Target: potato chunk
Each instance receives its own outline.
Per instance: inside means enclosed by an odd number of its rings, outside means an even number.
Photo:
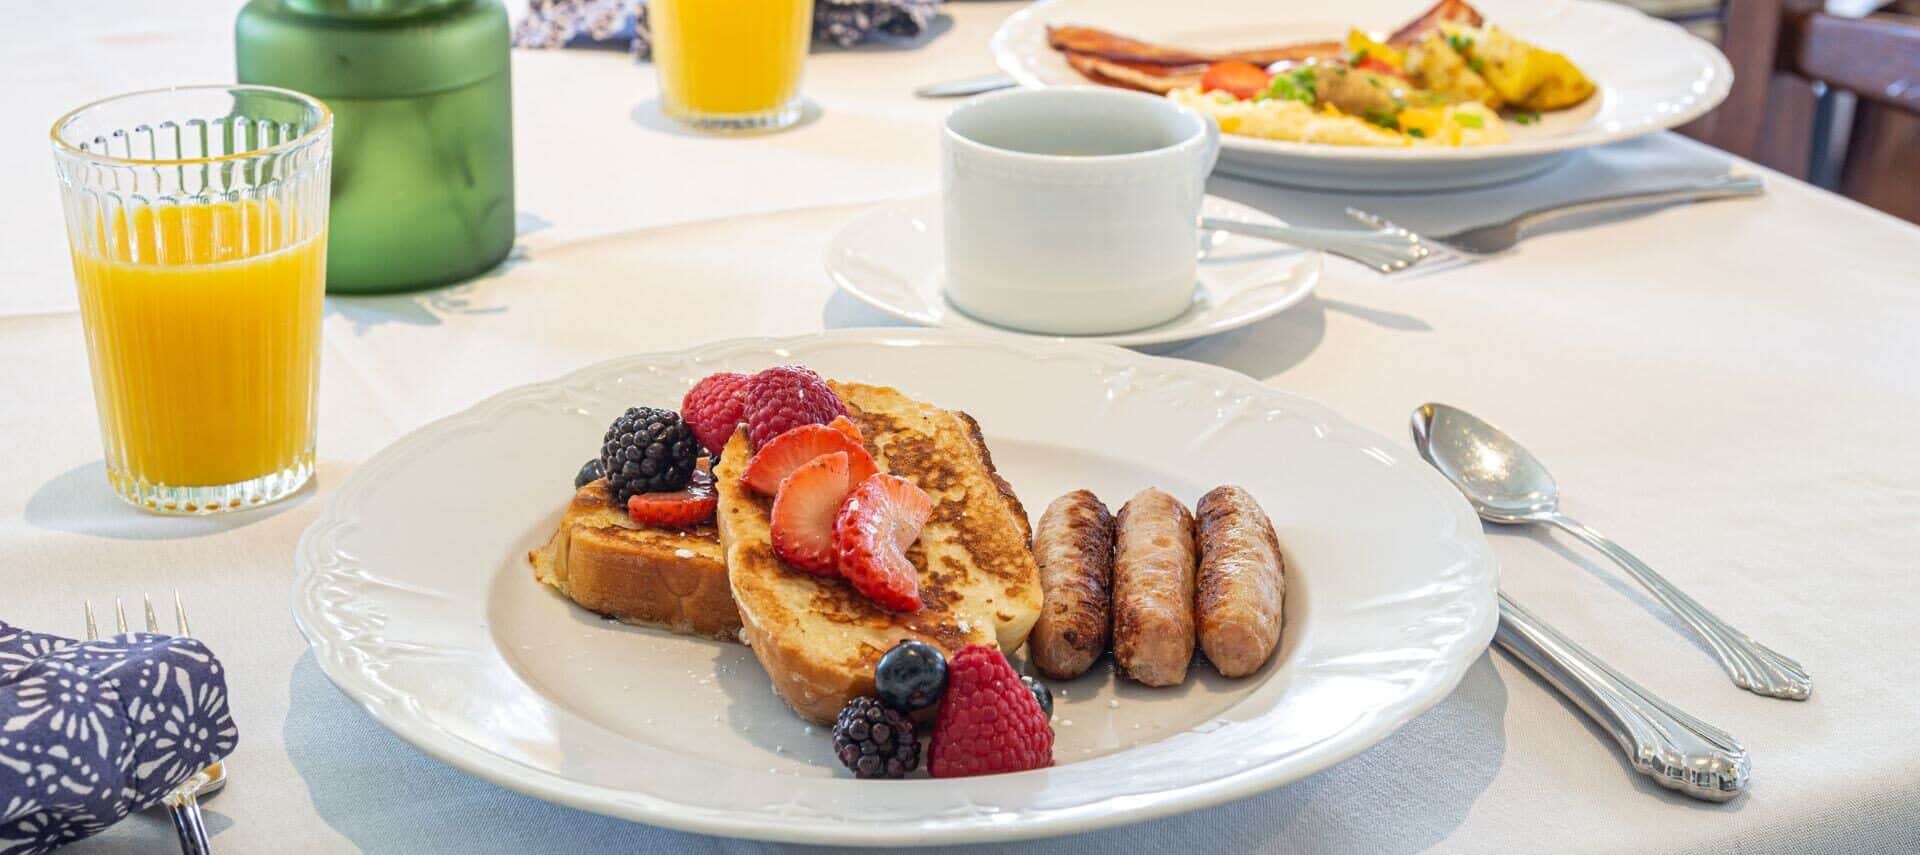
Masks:
[[[1503,106],[1505,99],[1500,92],[1470,66],[1469,60],[1450,43],[1448,35],[1437,30],[1429,33],[1409,49],[1406,55],[1406,68],[1409,78],[1418,86],[1439,94],[1448,101],[1477,101],[1495,110]]]
[[[1479,66],[1479,73],[1511,108],[1540,111],[1556,110],[1575,106],[1593,94],[1594,84],[1565,55],[1529,44],[1496,27],[1481,29],[1448,27],[1448,39],[1455,44],[1465,42],[1464,51],[1470,62]]]

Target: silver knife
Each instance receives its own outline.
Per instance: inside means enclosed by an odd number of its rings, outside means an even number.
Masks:
[[[1669,705],[1530,614],[1503,593],[1499,595],[1501,618],[1494,640],[1574,702],[1615,739],[1636,770],[1664,786],[1698,799],[1723,803],[1738,796],[1747,788],[1750,772],[1749,754],[1732,736]]]
[[[935,83],[922,86],[913,91],[916,96],[924,98],[936,98],[963,97],[1016,86],[1017,82],[1005,74],[994,74],[979,77]]]

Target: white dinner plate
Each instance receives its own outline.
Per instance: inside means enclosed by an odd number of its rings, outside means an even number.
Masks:
[[[406,436],[354,470],[299,541],[294,615],[326,674],[382,724],[432,756],[494,783],[558,803],[676,829],[739,837],[827,844],[908,845],[1025,838],[1078,832],[1218,804],[1298,779],[1363,750],[1447,695],[1490,640],[1496,621],[1496,565],[1475,517],[1458,493],[1409,452],[1313,403],[1220,368],[1085,344],[949,331],[898,329],[723,342],[682,352],[628,357],[504,393]],[[1286,627],[1277,657],[1254,677],[1226,681],[1199,663],[1184,686],[1159,690],[1118,683],[1104,664],[1080,679],[1055,683],[1056,766],[1031,772],[963,779],[856,781],[834,761],[827,729],[806,725],[781,704],[747,647],[624,626],[585,612],[533,581],[526,557],[556,526],[580,463],[595,452],[607,423],[631,404],[673,405],[699,376],[794,360],[831,377],[885,383],[977,417],[997,465],[1033,513],[1070,488],[1091,488],[1114,506],[1151,484],[1190,502],[1223,481],[1247,486],[1275,520],[1287,563]]]
[[[924,326],[996,330],[1023,335],[1037,335],[995,326],[959,311],[944,296],[942,205],[938,196],[882,204],[854,219],[835,236],[827,249],[826,268],[833,281],[854,298],[895,318]],[[1309,295],[1320,277],[1322,254],[1269,241],[1209,231],[1202,250],[1194,302],[1184,314],[1154,327],[1121,333],[1070,337],[1076,340],[1126,346],[1170,344],[1237,329],[1289,308]],[[1279,225],[1280,221],[1257,209],[1209,195],[1202,204],[1203,216]]]
[[[1606,0],[1470,0],[1489,22],[1523,39],[1564,53],[1597,83],[1597,93],[1577,108],[1544,115],[1535,126],[1508,125],[1514,139],[1506,144],[1476,147],[1375,148],[1275,141],[1229,134],[1224,137],[1218,168],[1223,173],[1260,180],[1322,189],[1408,192],[1481,186],[1533,175],[1552,167],[1569,151],[1676,127],[1702,115],[1725,98],[1733,80],[1731,66],[1715,47],[1672,24]],[[1043,0],[1011,16],[991,41],[998,65],[1025,86],[1082,85],[1089,83],[1046,43],[1048,24],[1085,24],[1153,42],[1202,50],[1263,46],[1342,38],[1354,25],[1381,36],[1426,11],[1432,0],[1210,0],[1204,3],[1170,3],[1159,0]]]

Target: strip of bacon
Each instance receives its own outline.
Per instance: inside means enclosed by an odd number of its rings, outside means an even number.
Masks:
[[[1463,0],[1441,0],[1422,15],[1394,32],[1386,41],[1390,46],[1403,51],[1423,39],[1429,32],[1438,28],[1443,23],[1453,23],[1476,27],[1482,25],[1483,17],[1479,12]]]
[[[1080,54],[1119,63],[1134,63],[1173,66],[1203,64],[1215,61],[1212,55],[1156,45],[1095,28],[1070,26],[1048,26],[1048,38],[1050,46],[1063,52]]]
[[[1207,68],[1205,64],[1172,66],[1147,63],[1114,61],[1089,54],[1070,51],[1064,54],[1070,66],[1093,82],[1163,95],[1174,90],[1198,85]]]
[[[1284,61],[1298,61],[1313,58],[1330,58],[1342,55],[1344,45],[1336,41],[1313,42],[1282,46],[1219,52],[1200,52],[1157,45],[1095,28],[1082,26],[1049,26],[1048,31],[1049,45],[1058,50],[1136,66],[1175,66],[1201,65],[1226,61],[1240,61],[1262,66]]]
[[[1220,52],[1200,52],[1154,44],[1092,27],[1065,25],[1048,27],[1049,45],[1065,54],[1070,66],[1095,82],[1160,93],[1197,84],[1207,64],[1236,60],[1264,67],[1283,62],[1341,58],[1346,54],[1342,41],[1322,41]],[[1464,0],[1439,0],[1433,7],[1395,32],[1387,42],[1402,51],[1445,22],[1480,26],[1482,15]]]

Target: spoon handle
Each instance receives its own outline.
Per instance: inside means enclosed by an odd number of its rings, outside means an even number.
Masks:
[[[1751,766],[1747,752],[1732,736],[1676,709],[1601,662],[1501,593],[1500,599],[1501,618],[1494,641],[1557,688],[1611,734],[1627,754],[1634,768],[1662,785],[1703,800],[1726,801],[1740,795],[1747,783]]]
[[[1805,700],[1811,695],[1811,678],[1798,662],[1766,647],[1726,623],[1615,542],[1597,531],[1562,514],[1555,513],[1542,518],[1605,554],[1640,582],[1651,594],[1688,625],[1712,650],[1736,686],[1766,697]]]

